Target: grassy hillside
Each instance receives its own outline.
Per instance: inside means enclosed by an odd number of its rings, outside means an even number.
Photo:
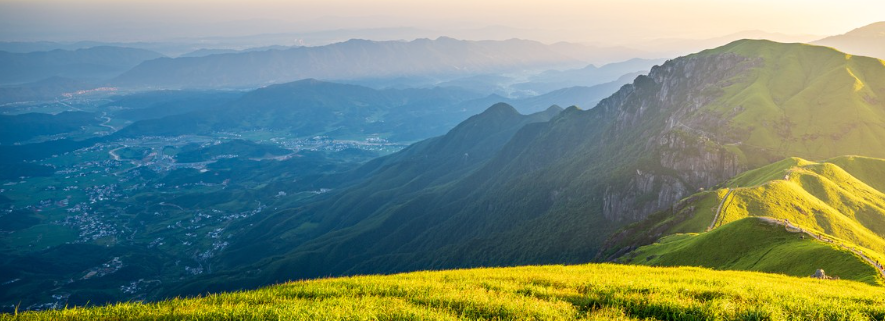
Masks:
[[[155,303],[123,303],[111,306],[24,313],[18,316],[0,315],[0,320],[167,320],[178,319],[201,320],[556,320],[885,320],[885,289],[851,281],[831,281],[748,272],[726,272],[695,268],[661,268],[604,264],[603,265],[547,266],[422,272],[385,276],[366,276],[294,282],[252,291],[221,294],[192,299],[176,299]]]
[[[752,165],[768,164],[764,155],[783,155],[817,159],[862,152],[864,156],[885,157],[885,149],[871,148],[885,143],[885,127],[881,126],[885,118],[885,60],[844,54],[830,48],[801,44],[777,44],[765,41],[739,41],[728,45],[699,53],[705,55],[729,53],[751,58],[764,68],[754,68],[725,88],[720,99],[699,109],[692,117],[699,118],[717,116],[729,119],[728,125],[712,132],[718,135],[731,138]]]
[[[796,276],[810,276],[818,269],[824,269],[828,275],[878,285],[882,280],[876,270],[851,252],[830,244],[816,240],[801,233],[787,231],[783,226],[752,218],[746,218],[725,225],[710,232],[701,234],[677,234],[665,237],[655,244],[643,247],[622,258],[624,263],[628,263],[661,266],[699,266],[719,269],[756,271],[778,273]]]
[[[882,281],[875,270],[846,248],[854,248],[875,261],[885,262],[885,196],[883,192],[885,173],[885,160],[858,156],[842,156],[818,163],[799,158],[789,158],[739,175],[724,184],[725,188],[696,194],[682,201],[671,210],[661,212],[626,228],[611,239],[602,258],[617,257],[638,246],[658,242],[641,248],[621,258],[625,262],[658,265],[687,265],[784,273],[791,275],[809,275],[820,267],[840,277],[874,283]],[[817,235],[822,235],[845,247],[836,246],[784,231],[782,226],[776,227],[746,219],[749,217],[767,217],[788,221],[793,225]],[[711,226],[715,228],[710,232],[693,236],[678,233],[703,233]],[[713,222],[717,210],[721,210],[717,219]]]
[[[870,249],[880,254],[885,252],[885,193],[867,183],[880,185],[885,176],[880,176],[885,168],[885,160],[880,159],[846,156],[818,163],[796,158],[786,160],[740,175],[725,185],[734,191],[724,204],[717,227],[749,216],[765,216],[787,220],[801,227],[833,236],[844,241]],[[858,173],[858,178],[848,170]]]

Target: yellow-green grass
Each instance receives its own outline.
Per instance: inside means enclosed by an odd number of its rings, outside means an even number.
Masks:
[[[665,237],[655,244],[643,247],[624,257],[624,261],[628,263],[661,266],[697,266],[728,270],[741,270],[779,273],[795,276],[810,276],[818,269],[824,269],[828,275],[875,285],[883,282],[877,270],[855,254],[838,246],[817,240],[804,234],[787,231],[784,226],[754,218],[745,218],[701,234],[678,234]]]
[[[843,242],[872,250],[872,254],[882,262],[882,255],[885,251],[885,194],[873,186],[881,186],[885,178],[885,160],[853,156],[841,157],[818,163],[796,158],[785,160],[738,176],[726,184],[735,190],[724,204],[717,227],[750,216],[764,216],[787,220],[796,225],[815,232],[827,234]]]
[[[788,155],[814,159],[830,158],[836,155],[857,154],[885,158],[885,84],[885,61],[873,58],[848,55],[831,48],[804,44],[785,44],[773,45],[771,41],[743,40],[718,48],[705,51],[698,54],[736,54],[758,61],[757,65],[725,88],[722,98],[704,107],[703,111],[721,115],[730,119],[730,129],[747,133],[738,148],[748,153],[748,161],[753,165],[763,165],[767,157],[758,155],[758,150],[773,155]]]
[[[574,266],[538,266],[422,272],[385,276],[364,276],[295,282],[251,291],[221,294],[189,299],[176,299],[154,303],[124,303],[108,306],[25,313],[0,316],[4,320],[643,320],[885,320],[885,288],[849,281],[821,280],[752,272],[716,271],[700,268],[669,268],[607,264],[591,264]]]

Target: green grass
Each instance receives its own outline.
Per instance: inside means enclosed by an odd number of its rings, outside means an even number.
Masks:
[[[364,276],[295,282],[251,291],[211,295],[198,298],[169,300],[156,303],[121,303],[117,305],[38,312],[27,312],[17,315],[0,315],[1,320],[378,320],[730,320],[885,320],[885,289],[851,281],[830,281],[750,272],[716,271],[700,268],[668,268],[603,264],[572,266],[538,266],[422,272],[385,276]]]
[[[740,143],[737,147],[743,151],[751,165],[761,166],[768,162],[766,154],[821,159],[837,155],[858,154],[876,157],[885,157],[885,127],[880,126],[885,120],[885,76],[885,60],[844,54],[831,48],[802,44],[776,44],[769,41],[743,40],[721,47],[701,52],[697,55],[732,54],[744,56],[758,63],[758,67],[751,69],[739,78],[732,79],[720,99],[702,108],[699,115],[714,114],[729,120],[728,126],[720,126],[720,134],[731,136],[738,133]]]
[[[646,245],[620,258],[622,262],[663,266],[686,265],[726,269],[774,272],[797,276],[809,275],[819,267],[840,277],[869,283],[879,283],[883,281],[873,269],[858,257],[843,248],[785,232],[783,228],[764,226],[747,217],[770,217],[785,220],[815,233],[824,234],[841,244],[855,248],[874,260],[885,263],[885,176],[885,159],[843,155],[820,163],[793,157],[740,174],[724,184],[727,188],[695,194],[678,203],[673,210],[663,211],[624,229],[624,233],[633,236],[613,244],[612,249]],[[734,191],[723,204],[722,211],[713,231],[704,234],[712,220],[717,207],[729,190]]]
[[[718,226],[750,216],[765,216],[788,220],[807,229],[831,235],[846,242],[870,249],[880,254],[885,253],[885,193],[872,186],[885,182],[885,160],[865,157],[848,156],[817,163],[800,159],[792,159],[780,162],[740,175],[725,185],[736,188],[723,208]]]
[[[786,231],[784,227],[753,218],[745,218],[702,234],[678,234],[665,237],[655,244],[643,247],[623,258],[626,263],[662,266],[700,266],[718,269],[755,271],[779,273],[795,276],[810,276],[818,269],[824,269],[828,275],[873,284],[880,284],[882,281],[877,271],[860,258],[848,251],[827,243],[819,241],[801,233],[793,233]]]

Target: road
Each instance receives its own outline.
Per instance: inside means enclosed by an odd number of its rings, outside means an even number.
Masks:
[[[105,122],[98,125],[100,126],[109,128],[112,132],[116,132],[116,128],[107,124],[110,122],[111,122],[112,119],[105,114],[104,112],[100,118],[105,119]]]

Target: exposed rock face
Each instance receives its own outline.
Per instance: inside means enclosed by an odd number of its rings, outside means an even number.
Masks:
[[[838,277],[830,276],[826,275],[825,271],[822,269],[817,269],[814,274],[811,275],[812,278],[814,278],[826,280],[835,280],[839,279]]]
[[[625,187],[610,186],[605,192],[603,198],[603,210],[605,218],[618,221],[623,220],[632,221],[641,219],[652,213],[663,209],[701,188],[709,188],[745,170],[745,166],[736,155],[728,150],[725,145],[737,143],[734,138],[719,134],[723,126],[727,126],[726,119],[703,113],[702,108],[722,95],[723,90],[736,76],[762,62],[731,54],[707,56],[692,56],[670,61],[662,66],[654,67],[646,79],[638,79],[634,86],[644,86],[643,91],[627,87],[597,108],[608,108],[617,115],[611,136],[615,137],[629,131],[643,131],[644,151],[647,155],[657,155],[657,162],[646,162],[638,166],[633,177]]]

